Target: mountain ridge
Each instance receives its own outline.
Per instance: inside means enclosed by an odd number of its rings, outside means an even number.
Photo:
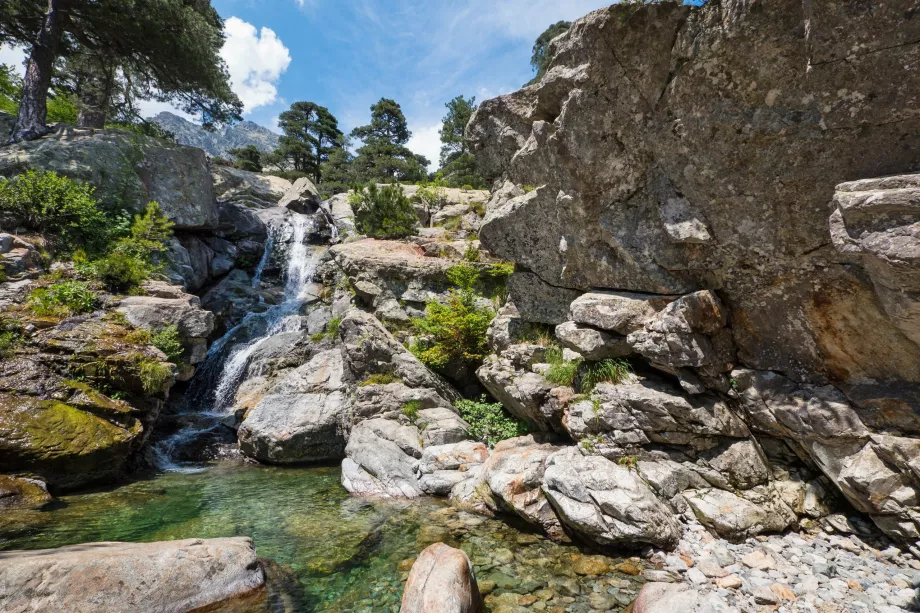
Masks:
[[[277,148],[279,141],[279,135],[256,123],[246,120],[231,126],[227,126],[211,132],[198,125],[168,111],[163,111],[150,120],[173,133],[180,144],[200,148],[215,157],[230,157],[228,152],[233,149],[253,145],[264,152],[270,152]]]

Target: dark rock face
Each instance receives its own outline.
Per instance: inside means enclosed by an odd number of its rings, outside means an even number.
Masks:
[[[519,265],[509,292],[521,323],[555,324],[562,343],[591,360],[603,355],[629,355],[666,375],[623,386],[600,386],[589,398],[562,408],[550,396],[534,398],[530,414],[545,414],[548,429],[565,429],[587,453],[618,461],[637,457],[642,478],[675,507],[691,509],[702,522],[728,538],[742,538],[762,529],[781,530],[803,514],[814,518],[824,512],[823,484],[828,482],[890,535],[915,543],[920,537],[920,483],[909,463],[918,455],[920,392],[920,276],[917,226],[920,197],[920,157],[920,119],[916,118],[920,28],[913,3],[903,0],[870,7],[860,2],[815,3],[720,0],[695,9],[674,2],[612,6],[587,15],[554,42],[556,59],[540,83],[483,103],[467,128],[467,139],[495,189],[480,236],[484,248]],[[526,365],[479,372],[499,396],[512,396],[526,377],[541,383],[540,370]],[[778,467],[794,467],[791,481]],[[697,459],[691,471],[682,454]]]

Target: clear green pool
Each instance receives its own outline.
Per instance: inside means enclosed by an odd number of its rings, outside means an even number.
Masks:
[[[403,583],[412,559],[431,542],[444,541],[464,549],[472,559],[480,582],[487,588],[497,586],[487,600],[494,611],[589,611],[606,602],[614,612],[630,600],[639,587],[629,576],[608,569],[598,575],[577,575],[573,561],[586,559],[576,547],[557,545],[538,535],[518,530],[503,522],[459,512],[439,500],[403,501],[371,501],[350,497],[339,484],[339,468],[279,468],[227,463],[192,474],[165,473],[109,490],[63,497],[51,510],[9,513],[0,519],[0,549],[39,549],[93,541],[151,541],[243,535],[253,537],[259,556],[267,560],[270,588],[257,602],[232,604],[221,612],[275,611],[288,613],[398,611]],[[619,561],[607,558],[609,567]]]

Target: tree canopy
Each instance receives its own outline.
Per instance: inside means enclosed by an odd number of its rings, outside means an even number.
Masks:
[[[383,98],[371,107],[371,121],[368,125],[357,127],[352,131],[351,136],[363,140],[363,145],[357,151],[357,155],[353,162],[357,174],[364,180],[385,182],[394,181],[417,181],[426,179],[429,161],[423,156],[414,153],[405,146],[411,137],[405,117],[399,104],[390,99]]]
[[[476,166],[475,157],[468,151],[464,137],[465,129],[477,107],[474,97],[468,99],[461,95],[456,97],[446,104],[447,113],[443,119],[440,135],[442,144],[440,160],[442,177],[449,186],[459,187],[467,185],[478,188],[484,187],[485,183],[478,171]]]
[[[45,131],[47,93],[58,57],[72,60],[74,81],[95,89],[97,110],[107,110],[106,91],[117,74],[126,80],[125,86],[131,97],[168,102],[190,113],[198,113],[206,126],[238,119],[243,105],[230,88],[228,71],[219,53],[224,43],[223,21],[208,0],[105,0],[5,0],[0,9],[0,42],[31,46],[13,140],[37,137]]]
[[[322,166],[337,148],[341,148],[344,136],[338,126],[338,121],[327,108],[312,102],[296,102],[286,111],[279,116],[279,125],[284,132],[275,155],[280,157],[286,165],[296,171],[311,175],[316,183],[320,183],[322,176]]]
[[[565,32],[572,26],[571,22],[565,21],[559,21],[547,28],[537,39],[533,47],[531,65],[536,74],[533,80],[529,84],[539,81],[546,72],[553,58],[549,45],[552,40]]]
[[[262,152],[254,145],[251,144],[244,147],[229,150],[228,154],[235,158],[234,166],[239,169],[252,172],[262,172]]]

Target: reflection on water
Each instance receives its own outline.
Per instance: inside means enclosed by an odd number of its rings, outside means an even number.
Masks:
[[[443,541],[462,548],[470,555],[485,591],[495,588],[488,600],[494,611],[567,611],[618,610],[632,598],[638,588],[633,578],[610,569],[618,560],[585,557],[575,547],[555,545],[540,536],[516,530],[505,523],[456,511],[439,500],[405,501],[372,501],[349,497],[339,484],[339,468],[279,468],[226,463],[195,474],[167,473],[107,491],[67,496],[48,511],[8,513],[0,519],[0,549],[37,549],[94,541],[150,541],[244,535],[252,537],[269,570],[270,590],[255,600],[219,608],[222,613],[274,611],[288,613],[398,611],[403,584],[412,559],[431,542]],[[579,575],[586,568],[600,575]]]

